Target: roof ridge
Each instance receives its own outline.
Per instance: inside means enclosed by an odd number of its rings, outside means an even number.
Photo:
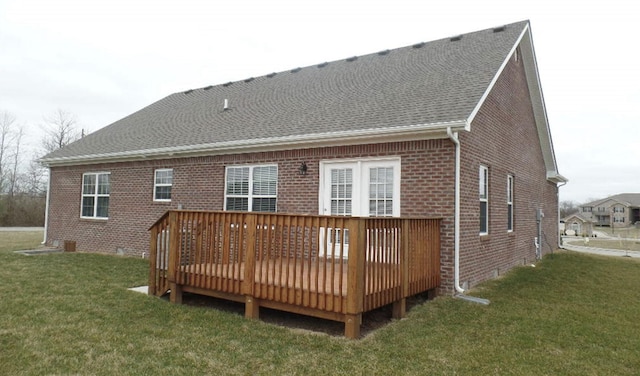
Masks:
[[[448,40],[451,42],[456,42],[461,40],[466,36],[489,31],[494,32],[498,29],[502,31],[515,25],[524,24],[529,24],[530,20],[523,20],[468,32],[461,34],[457,34],[446,37],[430,40],[426,42],[420,42],[394,48],[381,50],[377,52],[372,52],[361,55],[354,55],[344,58],[312,64],[305,66],[286,69],[281,71],[258,75],[234,81],[230,81],[223,83],[188,89],[176,92],[174,94],[182,93],[189,94],[197,90],[207,90],[219,86],[228,87],[236,83],[248,83],[254,80],[266,78],[272,78],[282,74],[295,73],[311,68],[322,68],[329,65],[341,62],[353,62],[363,58],[387,55],[396,51],[413,48],[414,49],[419,49],[432,43]]]

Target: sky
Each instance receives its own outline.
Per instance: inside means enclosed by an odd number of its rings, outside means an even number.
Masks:
[[[629,0],[498,1],[356,0],[235,0],[231,1],[180,0],[0,0],[0,111],[11,112],[26,131],[26,146],[35,152],[39,148],[44,119],[60,109],[75,115],[79,127],[88,133],[108,125],[172,93],[233,81],[452,36],[524,20],[530,20],[539,73],[559,171],[570,182],[560,189],[560,199],[581,203],[619,193],[640,192],[640,121],[637,114],[640,103],[640,65],[636,58],[640,32],[635,25],[640,14],[640,7]]]

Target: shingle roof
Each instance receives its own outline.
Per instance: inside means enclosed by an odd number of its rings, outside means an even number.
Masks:
[[[640,207],[640,193],[623,193],[621,194],[614,195],[606,198],[587,203],[580,206],[583,207],[587,206],[595,207],[609,200],[613,200],[619,202],[628,206]]]
[[[503,30],[488,29],[426,43],[281,72],[245,80],[174,93],[43,158],[44,163],[66,159],[79,160],[84,157],[212,144],[220,144],[261,139],[282,138],[321,134],[383,129],[416,125],[467,121],[528,24],[528,20],[507,25]],[[227,100],[228,110],[222,109]]]

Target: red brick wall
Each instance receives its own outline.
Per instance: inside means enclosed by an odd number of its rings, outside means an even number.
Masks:
[[[443,225],[444,259],[452,250],[453,179],[454,163],[453,144],[448,140],[425,140],[410,142],[395,142],[386,144],[316,148],[300,150],[150,161],[53,168],[48,235],[48,243],[75,240],[79,251],[115,253],[118,248],[131,255],[140,255],[148,250],[149,241],[147,229],[166,211],[181,204],[184,209],[223,210],[225,165],[278,164],[278,211],[283,213],[318,214],[319,162],[325,160],[393,156],[401,157],[401,216],[446,216]],[[111,194],[108,220],[80,219],[81,181],[83,172],[110,172]],[[173,168],[172,202],[168,203],[153,202],[153,181],[155,168]],[[298,169],[303,160],[308,166],[307,176],[299,176]]]
[[[544,211],[543,227],[543,253],[555,250],[558,243],[557,192],[556,185],[546,180],[546,172],[522,62],[511,58],[471,125],[471,132],[460,133],[461,147],[461,182],[462,186],[461,203],[461,284],[465,283],[470,286],[503,273],[514,266],[536,262],[534,240],[537,235],[536,210],[540,208]],[[489,167],[489,233],[485,236],[479,236],[479,168],[481,164]],[[514,231],[507,233],[507,174],[514,175]]]

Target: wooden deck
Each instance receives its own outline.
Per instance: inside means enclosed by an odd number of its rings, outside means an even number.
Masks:
[[[151,227],[149,292],[159,296],[171,291],[170,301],[180,303],[183,291],[217,297],[246,303],[245,317],[258,318],[260,306],[344,322],[346,337],[358,338],[363,313],[392,303],[394,317],[402,317],[405,313],[406,297],[437,288],[440,282],[440,219],[369,218],[314,216],[236,212],[175,211],[168,212]]]

